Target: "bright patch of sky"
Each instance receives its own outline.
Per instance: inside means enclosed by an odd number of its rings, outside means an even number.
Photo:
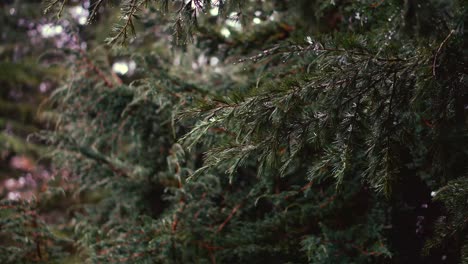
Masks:
[[[230,13],[227,20],[226,21],[226,25],[238,31],[242,30],[242,26],[240,22],[239,21],[239,17],[238,13],[234,12],[233,12],[231,13]]]
[[[47,23],[47,24],[42,25],[39,27],[39,31],[41,35],[45,38],[48,38],[57,36],[63,33],[63,27],[60,25],[55,25],[51,23]]]
[[[217,16],[219,13],[219,9],[218,7],[215,7],[211,8],[209,12],[211,16]]]
[[[273,11],[273,12],[268,18],[268,20],[272,21],[276,21],[279,20],[279,13],[277,11]]]
[[[112,66],[112,70],[116,73],[121,75],[132,74],[136,68],[136,63],[133,61],[116,61]]]
[[[10,200],[18,200],[22,197],[21,196],[19,192],[9,192],[7,196],[7,199]]]
[[[219,63],[219,59],[216,57],[211,57],[209,61],[210,63],[210,65],[215,66]]]
[[[224,37],[228,38],[231,34],[231,32],[225,27],[223,27],[220,32]]]
[[[82,25],[86,24],[89,15],[89,11],[81,6],[82,5],[76,5],[78,6],[71,7],[69,10],[69,11],[71,15],[78,23],[78,24]]]

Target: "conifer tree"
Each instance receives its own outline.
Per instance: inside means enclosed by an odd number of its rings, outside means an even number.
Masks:
[[[48,240],[56,240],[45,223],[46,211],[50,211],[55,206],[39,206],[35,199],[36,191],[44,190],[51,175],[48,169],[48,158],[42,158],[47,151],[44,143],[27,137],[32,134],[47,127],[46,116],[41,114],[41,103],[50,93],[61,77],[65,76],[65,70],[52,66],[55,61],[53,57],[41,56],[55,43],[60,41],[59,33],[63,29],[50,23],[43,17],[41,1],[1,1],[0,6],[0,87],[0,240],[0,263],[29,263],[47,256],[56,258],[63,254],[62,249],[58,249],[51,245],[46,251],[44,246]]]
[[[466,78],[465,22],[467,18],[466,4],[463,0],[390,1],[285,1],[207,0],[171,1],[124,0],[120,2],[118,22],[107,41],[112,50],[90,41],[88,50],[67,49],[69,77],[51,97],[49,103],[60,116],[55,130],[38,135],[56,148],[51,155],[56,167],[69,172],[78,188],[65,194],[84,198],[70,213],[74,226],[71,251],[91,263],[468,263],[467,205],[468,189],[466,160],[468,92]],[[102,12],[114,13],[106,1],[90,1],[90,22]],[[48,10],[59,15],[66,1],[50,1]],[[121,75],[114,74],[119,67]]]
[[[30,161],[42,153],[44,148],[34,142],[26,142],[26,136],[39,130],[45,126],[36,112],[39,104],[43,100],[54,85],[54,79],[61,73],[55,68],[41,68],[38,57],[46,48],[50,40],[38,37],[41,28],[38,28],[39,20],[43,19],[40,10],[40,2],[34,1],[21,2],[15,1],[4,1],[0,4],[1,10],[0,17],[1,21],[0,30],[2,32],[0,48],[0,83],[2,87],[0,93],[0,153],[0,180],[2,181],[10,177],[19,177],[19,169],[27,170],[35,165]]]

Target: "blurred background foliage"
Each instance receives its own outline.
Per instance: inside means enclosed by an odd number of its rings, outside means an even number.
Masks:
[[[39,111],[41,104],[44,100],[57,85],[59,81],[65,77],[66,69],[51,65],[52,61],[40,59],[42,55],[55,47],[54,39],[49,36],[47,28],[47,23],[41,10],[43,6],[41,1],[1,1],[1,22],[0,69],[1,97],[0,111],[1,141],[0,145],[1,149],[0,176],[2,181],[7,181],[11,185],[15,185],[14,181],[20,179],[24,186],[25,176],[30,180],[39,175],[47,173],[48,160],[39,161],[46,151],[45,146],[40,142],[32,140],[26,140],[28,136],[48,127],[48,123],[45,117]],[[7,189],[1,189],[1,195],[19,196],[19,192],[11,192]]]
[[[53,187],[71,188],[70,184],[66,183],[63,178],[56,178],[57,173],[47,155],[51,150],[44,141],[32,136],[42,130],[54,129],[58,117],[44,104],[46,100],[61,82],[67,77],[69,69],[64,65],[64,50],[73,46],[72,34],[88,34],[83,31],[83,18],[87,11],[78,3],[67,7],[66,19],[59,22],[44,15],[44,1],[27,0],[7,0],[0,3],[0,134],[0,198],[3,202],[1,207],[0,240],[0,262],[27,263],[53,257],[47,256],[49,252],[38,245],[38,238],[63,243],[65,248],[70,247],[69,235],[61,231],[66,229],[69,218],[65,209],[72,203],[76,203],[77,199],[70,197],[63,199],[63,195],[55,193]],[[57,256],[53,258],[59,263],[63,263],[62,256],[68,258],[69,252],[64,255],[59,253],[63,248],[57,249],[52,247],[52,251],[57,252]],[[93,33],[98,34],[97,28]],[[65,176],[66,172],[60,174]]]

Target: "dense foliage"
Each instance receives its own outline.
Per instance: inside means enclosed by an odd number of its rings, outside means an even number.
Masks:
[[[37,135],[55,148],[51,155],[57,169],[74,186],[64,190],[64,196],[76,199],[67,212],[70,223],[63,230],[67,246],[46,226],[35,243],[42,256],[6,260],[10,262],[30,260],[55,261],[63,254],[71,254],[91,263],[462,263],[468,263],[468,237],[467,122],[468,96],[465,40],[466,5],[463,0],[441,1],[364,0],[360,1],[273,1],[221,0],[159,1],[129,0],[120,2],[118,23],[107,41],[115,44],[111,50],[101,43],[101,36],[90,34],[86,51],[79,44],[64,50],[69,76],[50,98],[49,104],[59,116],[55,121],[56,130]],[[101,14],[113,9],[100,0],[87,2],[91,27],[104,24]],[[59,15],[67,1],[52,1],[46,10]],[[119,76],[112,71],[113,65],[126,62],[126,70]],[[3,208],[14,208],[15,203],[8,202]]]
[[[33,200],[38,190],[45,190],[48,181],[51,177],[51,173],[48,169],[49,160],[43,157],[47,150],[44,143],[27,137],[47,127],[46,117],[39,114],[42,102],[56,85],[59,79],[65,77],[65,69],[52,66],[54,60],[39,57],[53,45],[54,39],[42,36],[48,24],[41,11],[42,5],[40,1],[19,1],[7,0],[0,3],[0,135],[0,210],[0,263],[6,263],[17,262],[22,263],[37,260],[36,241],[39,241],[38,233],[42,233],[44,238],[50,238],[50,233],[46,226],[43,218],[48,216],[43,212],[39,212],[37,204]]]
[[[20,176],[24,170],[29,171],[37,165],[32,160],[44,152],[43,146],[32,141],[26,142],[27,136],[44,128],[44,121],[37,113],[41,101],[46,98],[48,94],[55,84],[55,80],[61,75],[62,70],[52,67],[43,67],[51,61],[40,61],[39,56],[45,52],[49,46],[51,40],[40,38],[38,25],[40,21],[44,20],[40,11],[41,5],[38,1],[25,2],[13,1],[3,1],[0,5],[1,32],[0,41],[0,130],[0,181],[12,176]],[[0,195],[4,191],[0,189]]]

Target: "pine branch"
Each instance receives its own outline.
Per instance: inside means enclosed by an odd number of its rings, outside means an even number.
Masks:
[[[112,37],[107,39],[107,43],[112,44],[121,39],[121,43],[124,43],[128,37],[128,30],[130,27],[131,34],[135,34],[134,19],[137,15],[140,10],[140,7],[147,3],[149,0],[127,0],[122,6],[123,11],[120,19],[124,21],[124,24],[116,27],[114,30],[117,33]]]
[[[439,46],[434,56],[433,62],[432,65],[432,73],[435,78],[436,75],[436,67],[437,59],[442,49],[447,42],[453,34],[454,33],[456,32],[453,28],[446,37]]]

